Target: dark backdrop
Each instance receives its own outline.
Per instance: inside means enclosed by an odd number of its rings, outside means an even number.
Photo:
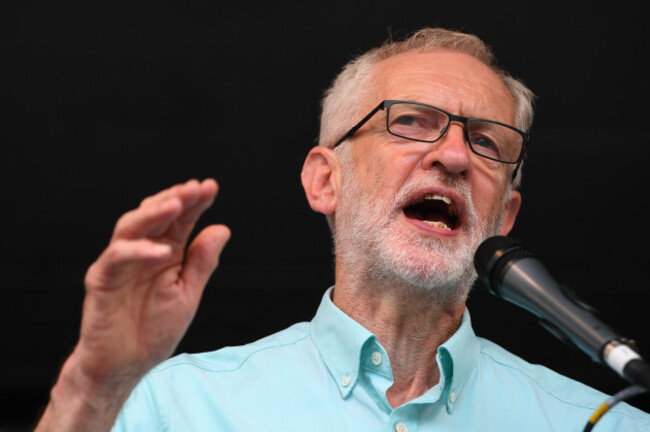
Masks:
[[[28,428],[39,415],[58,370],[77,339],[85,269],[107,244],[115,220],[149,194],[187,178],[216,177],[222,188],[217,202],[200,223],[224,222],[234,233],[179,351],[200,351],[247,342],[312,316],[324,291],[333,281],[329,234],[323,217],[310,211],[298,181],[303,158],[317,138],[319,98],[338,69],[351,57],[393,35],[397,38],[424,25],[440,25],[476,33],[493,46],[503,66],[525,81],[538,95],[536,126],[524,174],[523,207],[513,234],[536,253],[556,277],[601,311],[604,319],[649,352],[646,273],[650,232],[647,226],[648,95],[646,22],[637,3],[585,9],[547,1],[535,5],[511,4],[378,1],[361,5],[304,2],[292,5],[253,5],[246,2],[186,1],[175,4],[46,1],[14,7],[3,4],[0,14],[0,83],[3,203],[0,254],[0,430]],[[627,385],[618,376],[564,345],[538,326],[533,316],[476,289],[469,300],[476,331],[517,353],[611,394]],[[630,401],[650,412],[648,396]]]

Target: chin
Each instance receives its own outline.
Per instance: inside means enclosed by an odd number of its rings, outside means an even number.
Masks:
[[[476,277],[473,265],[473,258],[474,250],[472,244],[465,239],[458,241],[447,242],[433,241],[419,237],[409,238],[402,236],[390,236],[387,240],[376,244],[376,249],[370,254],[375,258],[370,260],[373,273],[383,280],[397,287],[404,287],[415,294],[425,294],[441,304],[454,304],[464,302]]]
[[[454,254],[450,256],[439,251],[435,252],[409,251],[398,253],[394,250],[385,252],[377,263],[384,263],[376,266],[375,270],[382,274],[382,278],[391,280],[395,285],[404,286],[414,293],[425,294],[440,304],[452,304],[463,303],[466,299],[470,289],[477,276],[472,266],[471,259],[467,259],[468,254]],[[473,257],[470,252],[469,257]]]

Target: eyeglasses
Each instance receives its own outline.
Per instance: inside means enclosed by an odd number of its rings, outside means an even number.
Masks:
[[[416,102],[396,100],[384,100],[336,142],[336,147],[352,136],[369,120],[380,110],[387,109],[386,122],[387,131],[391,134],[409,140],[432,143],[442,138],[449,128],[452,122],[458,122],[463,124],[465,138],[472,152],[484,158],[507,164],[516,164],[512,177],[514,179],[523,159],[528,141],[528,134],[504,123],[483,119],[461,117],[430,105]]]

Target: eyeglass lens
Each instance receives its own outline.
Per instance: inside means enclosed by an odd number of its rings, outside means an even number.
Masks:
[[[450,124],[450,119],[447,114],[432,107],[409,103],[393,103],[388,110],[388,130],[391,134],[409,139],[428,142],[433,142],[441,138]],[[487,121],[469,120],[466,123],[466,136],[473,151],[481,156],[491,159],[508,163],[514,163],[518,161],[523,145],[523,136],[516,131],[505,126]]]

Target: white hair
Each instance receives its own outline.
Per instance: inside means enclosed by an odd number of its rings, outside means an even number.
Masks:
[[[533,106],[534,94],[523,82],[515,78],[497,65],[492,49],[475,35],[439,28],[423,28],[402,41],[389,40],[379,47],[370,50],[347,63],[323,95],[320,128],[319,145],[332,148],[338,139],[352,126],[351,119],[359,119],[366,114],[360,110],[370,105],[371,89],[369,79],[378,63],[388,58],[407,51],[437,48],[449,48],[470,55],[486,65],[499,76],[512,95],[515,105],[515,126],[524,131],[528,131],[533,122],[534,110]],[[519,185],[521,173],[520,169],[514,184]]]

